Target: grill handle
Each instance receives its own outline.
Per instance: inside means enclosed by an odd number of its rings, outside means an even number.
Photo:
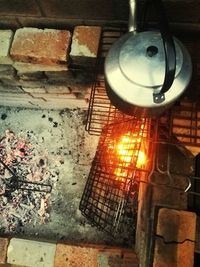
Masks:
[[[153,94],[153,99],[155,103],[161,103],[165,100],[165,96],[164,93],[165,93],[169,90],[173,83],[175,78],[176,66],[176,53],[174,41],[172,36],[170,32],[167,18],[162,0],[153,0],[157,16],[159,26],[163,42],[163,44],[165,55],[165,75],[162,87],[159,93]]]

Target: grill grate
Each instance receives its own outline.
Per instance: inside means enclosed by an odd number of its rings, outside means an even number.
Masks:
[[[127,29],[123,27],[118,28],[114,28],[108,27],[110,28],[104,28],[102,32],[102,37],[100,41],[98,56],[94,78],[93,84],[91,89],[91,93],[88,111],[86,129],[90,134],[95,135],[100,135],[102,130],[103,126],[111,123],[117,118],[118,121],[121,117],[121,120],[128,117],[114,107],[110,102],[107,96],[105,88],[105,84],[103,72],[103,65],[105,56],[112,45]]]
[[[190,146],[200,147],[200,103],[193,103],[189,101],[183,100],[182,100],[178,106],[176,106],[172,109],[171,116],[171,125],[170,130],[171,134],[176,136],[183,144]]]

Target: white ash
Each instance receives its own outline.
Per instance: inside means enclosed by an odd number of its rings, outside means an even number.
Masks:
[[[5,131],[9,129],[14,135],[25,137],[32,146],[37,153],[38,159],[37,163],[40,158],[44,159],[47,166],[47,170],[50,170],[53,177],[39,181],[46,184],[48,180],[59,180],[52,182],[53,186],[51,194],[47,197],[48,203],[47,212],[49,215],[45,223],[41,223],[41,219],[40,215],[43,210],[40,201],[38,201],[38,193],[34,199],[26,195],[21,197],[26,199],[21,205],[21,207],[27,215],[32,213],[31,222],[26,221],[20,228],[20,224],[14,231],[8,233],[13,236],[32,238],[40,238],[57,240],[65,238],[74,242],[83,240],[90,243],[97,243],[109,239],[108,235],[101,232],[97,234],[97,229],[91,226],[83,227],[79,227],[85,219],[82,215],[78,216],[79,206],[80,201],[89,172],[93,158],[95,154],[98,141],[98,137],[89,135],[85,130],[85,124],[87,112],[81,109],[67,110],[45,110],[18,108],[12,108],[0,107],[0,137],[5,135]],[[4,228],[0,226],[0,233],[5,234]],[[4,220],[2,214],[0,214],[0,225]],[[36,201],[37,208],[33,207]],[[8,178],[10,174],[5,174]],[[4,203],[9,200],[5,199]]]
[[[38,182],[48,184],[54,187],[57,179],[57,177],[52,169],[52,168],[56,168],[56,161],[54,166],[49,167],[47,151],[43,154],[39,154],[35,140],[35,136],[31,131],[21,132],[17,134],[9,130],[6,130],[4,135],[0,137],[0,158],[16,175],[19,180],[37,183]],[[33,219],[40,223],[44,223],[48,221],[49,216],[48,207],[49,198],[50,194],[45,192],[38,192],[12,188],[10,184],[10,180],[13,175],[0,163],[0,198],[1,226],[4,230],[4,233],[8,233],[18,231],[20,227],[27,223],[30,223]]]
[[[114,239],[106,233],[98,231],[96,227],[92,227],[81,213],[79,209],[79,205],[95,153],[98,142],[98,137],[89,135],[85,130],[85,123],[87,112],[81,109],[67,110],[45,110],[18,108],[12,108],[0,107],[0,137],[5,136],[6,129],[18,136],[27,140],[27,145],[31,144],[30,151],[32,148],[36,155],[33,161],[32,170],[36,169],[41,158],[45,161],[43,166],[47,173],[42,170],[39,171],[44,173],[43,178],[38,175],[34,176],[30,171],[30,165],[26,165],[27,169],[23,167],[21,171],[29,180],[37,178],[39,182],[47,184],[48,180],[53,186],[51,194],[35,193],[34,197],[27,192],[18,190],[15,196],[21,200],[20,204],[20,208],[23,213],[19,213],[19,208],[9,210],[14,214],[9,217],[10,225],[13,226],[13,220],[18,220],[19,224],[15,229],[9,231],[8,235],[24,238],[28,238],[49,240],[65,240],[68,242],[83,242],[110,245],[128,245],[132,246],[134,244],[129,233],[121,238]],[[1,225],[5,220],[0,211],[0,234],[6,233]],[[9,199],[2,196],[3,202],[7,206]],[[10,174],[5,172],[4,178],[8,180]],[[46,210],[46,217],[40,216]],[[51,174],[49,178],[49,170]]]

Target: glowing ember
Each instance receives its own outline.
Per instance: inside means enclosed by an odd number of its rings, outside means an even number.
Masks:
[[[141,121],[143,122],[139,125],[135,125],[138,127],[134,127],[134,131],[130,129],[126,132],[120,135],[120,131],[112,134],[109,138],[104,144],[104,145],[108,144],[105,150],[106,154],[102,158],[102,166],[108,165],[108,171],[110,172],[112,168],[112,172],[115,176],[115,180],[123,182],[126,182],[127,179],[133,179],[134,175],[134,171],[146,168],[147,160],[146,153],[145,140],[147,136],[146,126],[145,125],[145,121]],[[116,133],[116,137],[112,138]]]
[[[129,167],[134,163],[136,163],[136,168],[140,168],[145,165],[146,161],[146,157],[145,152],[141,150],[141,146],[142,138],[137,136],[136,134],[128,132],[127,134],[121,137],[117,145],[116,146],[116,154],[120,161],[119,166],[125,167]],[[127,172],[121,169],[122,168],[117,168],[115,172],[115,173],[118,177],[120,175],[125,176]],[[139,151],[137,150],[140,149]]]
[[[127,133],[124,137],[123,135],[116,147],[117,152],[117,156],[118,156],[120,160],[126,163],[128,163],[124,165],[127,166],[128,166],[132,159],[132,158],[135,153],[134,153],[136,142],[137,140],[130,134],[132,133]]]

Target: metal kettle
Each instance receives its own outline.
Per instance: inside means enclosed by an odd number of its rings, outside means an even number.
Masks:
[[[191,79],[192,73],[192,65],[190,56],[186,49],[181,42],[170,34],[164,8],[161,0],[153,0],[152,2],[155,6],[159,24],[160,31],[156,30],[138,32],[136,22],[136,0],[129,0],[130,7],[129,32],[124,35],[116,41],[109,51],[106,57],[104,69],[107,94],[112,104],[125,113],[130,115],[150,117],[159,115],[173,104],[183,93],[187,87]]]

